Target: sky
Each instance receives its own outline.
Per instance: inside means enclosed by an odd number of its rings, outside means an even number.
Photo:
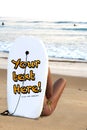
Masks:
[[[68,21],[66,20],[71,21],[87,21],[87,0],[0,0],[0,17],[14,17],[27,18],[31,20],[38,20],[55,21]]]

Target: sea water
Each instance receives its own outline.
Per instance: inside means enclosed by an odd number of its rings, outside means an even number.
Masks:
[[[10,18],[4,18],[0,17],[0,51],[2,52],[9,53],[10,47],[14,41],[14,40],[20,36],[26,35],[27,36],[35,36],[41,39],[44,43],[46,47],[48,55],[48,57],[53,58],[58,58],[70,60],[76,60],[87,61],[87,22],[81,22],[83,21],[78,22],[72,21],[31,21],[28,19]],[[1,24],[4,23],[4,25]]]

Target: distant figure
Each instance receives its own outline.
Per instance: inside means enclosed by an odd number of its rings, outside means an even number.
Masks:
[[[2,27],[4,24],[4,22],[2,22]]]
[[[75,23],[74,26],[77,26]]]

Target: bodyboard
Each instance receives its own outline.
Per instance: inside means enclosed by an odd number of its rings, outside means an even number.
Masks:
[[[44,98],[45,94],[47,81],[48,69],[48,58],[47,54],[46,49],[43,42],[37,38],[36,37],[28,36],[30,37],[24,36],[21,37],[15,40],[10,49],[8,60],[7,79],[7,100],[8,110],[10,114],[16,116],[20,116],[30,118],[38,118],[41,114],[43,107]]]

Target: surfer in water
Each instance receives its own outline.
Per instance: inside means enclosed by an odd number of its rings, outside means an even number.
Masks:
[[[2,22],[2,26],[4,26],[4,22]]]
[[[58,102],[59,99],[66,85],[66,80],[62,78],[59,79],[55,81],[56,82],[52,85],[51,75],[50,71],[50,67],[48,70],[48,76],[47,83],[46,92],[44,100],[43,110],[42,111],[41,116],[47,116],[51,115],[54,111]]]

